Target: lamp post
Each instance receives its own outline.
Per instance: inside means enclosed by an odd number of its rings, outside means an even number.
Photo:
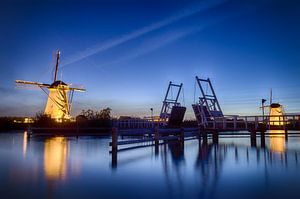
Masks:
[[[264,104],[267,100],[266,99],[262,99],[261,101],[262,105],[262,111],[263,121],[264,123],[264,108],[265,108]]]
[[[151,114],[151,119],[153,123],[153,108],[150,108]]]

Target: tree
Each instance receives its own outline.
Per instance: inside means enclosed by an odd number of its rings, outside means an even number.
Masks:
[[[92,120],[99,120],[99,119],[103,120],[107,120],[111,119],[111,110],[108,106],[107,108],[105,108],[99,111],[94,111],[90,109],[86,110],[82,110],[81,115],[85,116],[87,119]]]
[[[111,110],[108,106],[107,108],[101,110],[99,114],[100,118],[106,120],[112,119],[111,118]]]

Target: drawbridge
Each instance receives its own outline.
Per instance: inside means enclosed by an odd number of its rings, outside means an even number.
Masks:
[[[160,114],[160,119],[163,123],[164,126],[175,127],[180,127],[181,124],[184,118],[185,113],[186,111],[186,107],[182,106],[180,102],[179,101],[179,97],[181,93],[183,88],[183,84],[175,84],[170,81],[167,90],[162,106]]]
[[[196,76],[196,82],[200,90],[200,94],[199,101],[196,103],[192,104],[192,107],[199,126],[207,127],[208,126],[208,122],[212,121],[216,121],[218,117],[219,118],[224,117],[224,116],[219,103],[212,85],[210,79],[201,79]]]

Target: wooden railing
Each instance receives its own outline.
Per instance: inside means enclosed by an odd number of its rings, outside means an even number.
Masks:
[[[163,126],[163,122],[158,122],[149,120],[137,119],[128,119],[126,120],[117,120],[113,121],[113,126],[122,129],[142,129],[153,128],[157,126]]]
[[[270,127],[279,127],[283,128],[287,127],[290,129],[300,129],[300,115],[294,115],[272,116],[246,116],[228,115],[224,117],[219,117],[208,121],[204,128],[209,129],[215,129],[223,131],[230,130],[234,131],[243,130],[247,130],[251,129],[258,130],[263,128],[266,129],[270,129]],[[153,121],[145,119],[128,119],[126,120],[117,120],[113,121],[113,126],[122,129],[147,129],[156,127],[160,127],[164,125],[164,123],[159,121]]]
[[[228,116],[216,118],[213,120],[208,121],[206,126],[205,127],[205,128],[209,128],[221,130],[244,130],[253,129],[258,130],[256,129],[263,128],[270,129],[270,127],[284,127],[295,128],[299,127],[300,120],[300,115],[284,115],[282,116],[232,116]]]

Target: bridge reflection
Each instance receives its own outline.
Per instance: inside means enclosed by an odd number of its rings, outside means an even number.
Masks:
[[[158,146],[147,147],[156,152],[151,154],[161,160],[165,184],[171,199],[175,193],[178,195],[184,194],[185,179],[189,171],[197,175],[190,179],[197,181],[194,183],[202,185],[197,188],[199,198],[213,198],[223,173],[228,173],[228,169],[234,169],[225,165],[231,164],[240,166],[247,170],[253,168],[264,168],[261,170],[264,177],[264,185],[271,183],[271,173],[278,165],[282,166],[286,170],[299,167],[298,162],[299,150],[295,150],[287,147],[288,140],[285,138],[284,131],[276,130],[272,130],[269,136],[264,137],[264,143],[252,145],[249,141],[249,137],[244,137],[242,141],[237,138],[220,138],[218,145],[209,141],[201,139],[183,142],[177,141],[166,141]],[[195,157],[194,166],[187,165],[191,162],[185,160]],[[151,155],[145,153],[142,159],[151,158]],[[129,163],[133,164],[137,161],[143,161],[139,158]],[[116,160],[115,168],[123,165],[122,163],[118,165]],[[119,155],[122,156],[122,153],[118,154],[116,152],[115,156]],[[141,150],[141,148],[133,149],[134,150]],[[143,153],[149,150],[142,150]],[[257,140],[262,139],[258,137]]]

